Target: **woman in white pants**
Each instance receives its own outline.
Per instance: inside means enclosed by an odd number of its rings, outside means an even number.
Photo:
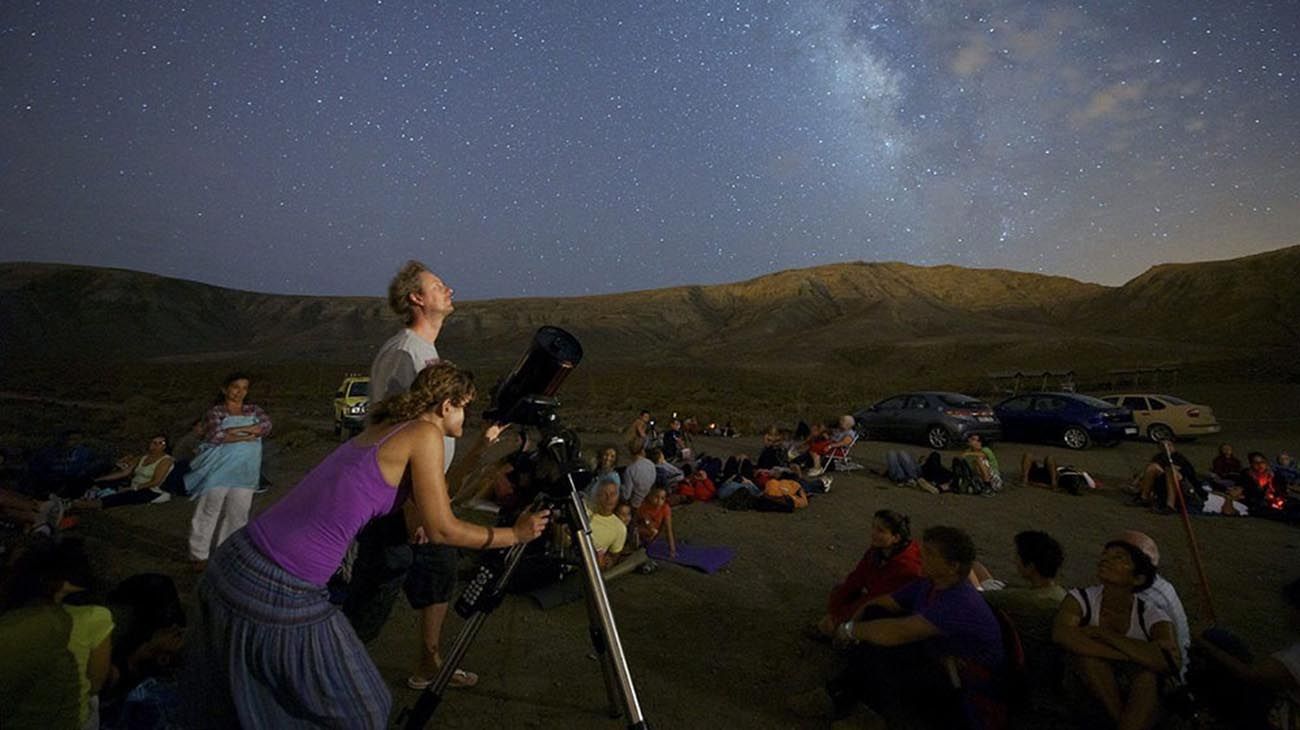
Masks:
[[[191,526],[188,550],[196,572],[204,569],[211,550],[247,523],[253,495],[260,481],[262,438],[271,432],[271,420],[260,407],[244,402],[251,381],[244,373],[233,373],[226,378],[214,405],[205,416],[203,437],[198,453],[191,462],[191,471],[184,476],[187,492],[197,503]]]

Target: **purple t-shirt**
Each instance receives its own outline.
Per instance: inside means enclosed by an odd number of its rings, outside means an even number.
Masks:
[[[905,610],[925,619],[941,632],[933,641],[937,653],[968,659],[987,668],[997,667],[1003,660],[1001,631],[996,618],[981,594],[965,580],[947,590],[935,591],[932,581],[926,578],[919,578],[892,594],[892,598]]]
[[[383,442],[403,428],[399,425],[372,446],[359,446],[352,440],[340,446],[306,476],[285,496],[251,521],[246,528],[250,540],[265,556],[290,573],[310,583],[324,586],[338,568],[349,545],[361,528],[373,518],[389,513],[405,500],[407,489],[393,487],[384,481],[378,462],[378,451]]]

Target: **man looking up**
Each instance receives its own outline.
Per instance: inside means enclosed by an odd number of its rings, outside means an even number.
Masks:
[[[377,637],[391,613],[399,588],[404,590],[411,606],[420,612],[422,650],[418,668],[406,683],[417,690],[427,687],[441,666],[440,641],[442,625],[454,586],[458,554],[456,547],[431,544],[420,528],[413,537],[409,534],[403,513],[399,511],[371,521],[357,537],[357,554],[344,610],[360,638],[367,643]],[[394,394],[406,391],[420,371],[439,360],[436,342],[446,318],[454,311],[453,290],[419,261],[408,261],[389,283],[388,306],[404,319],[405,327],[381,346],[371,366],[371,403],[377,403]],[[453,687],[471,687],[479,680],[475,674],[457,669],[449,685]],[[456,440],[445,437],[444,471],[453,461]]]

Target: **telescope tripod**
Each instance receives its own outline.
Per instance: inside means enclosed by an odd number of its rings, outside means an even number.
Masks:
[[[582,497],[571,475],[566,475],[570,492],[567,499],[554,507],[560,511],[581,556],[590,638],[601,665],[608,703],[608,713],[611,718],[626,717],[628,730],[645,730],[649,727],[642,713],[619,636],[592,540],[590,523]],[[503,600],[506,586],[522,558],[526,544],[518,544],[508,549],[502,569],[497,573],[486,566],[481,566],[473,581],[466,587],[455,608],[466,618],[466,623],[444,658],[443,666],[434,680],[421,694],[413,708],[403,711],[397,722],[407,730],[423,730],[442,701],[453,674],[491,613]]]

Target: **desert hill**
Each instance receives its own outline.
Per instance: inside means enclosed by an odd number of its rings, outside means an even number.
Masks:
[[[672,353],[683,364],[760,367],[835,362],[856,367],[914,368],[918,358],[936,367],[958,365],[983,371],[1018,366],[1056,367],[1064,349],[1077,357],[1112,360],[1111,367],[1151,360],[1158,349],[1163,359],[1216,359],[1235,348],[1280,348],[1295,343],[1300,311],[1300,246],[1233,260],[1155,267],[1121,287],[1105,287],[1056,276],[951,266],[921,267],[897,263],[848,263],[779,272],[732,284],[678,287],[600,296],[460,302],[443,335],[449,351],[475,352],[474,361],[512,360],[534,327],[551,323],[570,329],[585,343],[589,361],[622,368],[651,354]],[[174,361],[242,358],[362,363],[397,324],[380,298],[292,296],[239,291],[133,271],[49,264],[0,263],[0,361],[27,363],[93,356],[98,361]]]

